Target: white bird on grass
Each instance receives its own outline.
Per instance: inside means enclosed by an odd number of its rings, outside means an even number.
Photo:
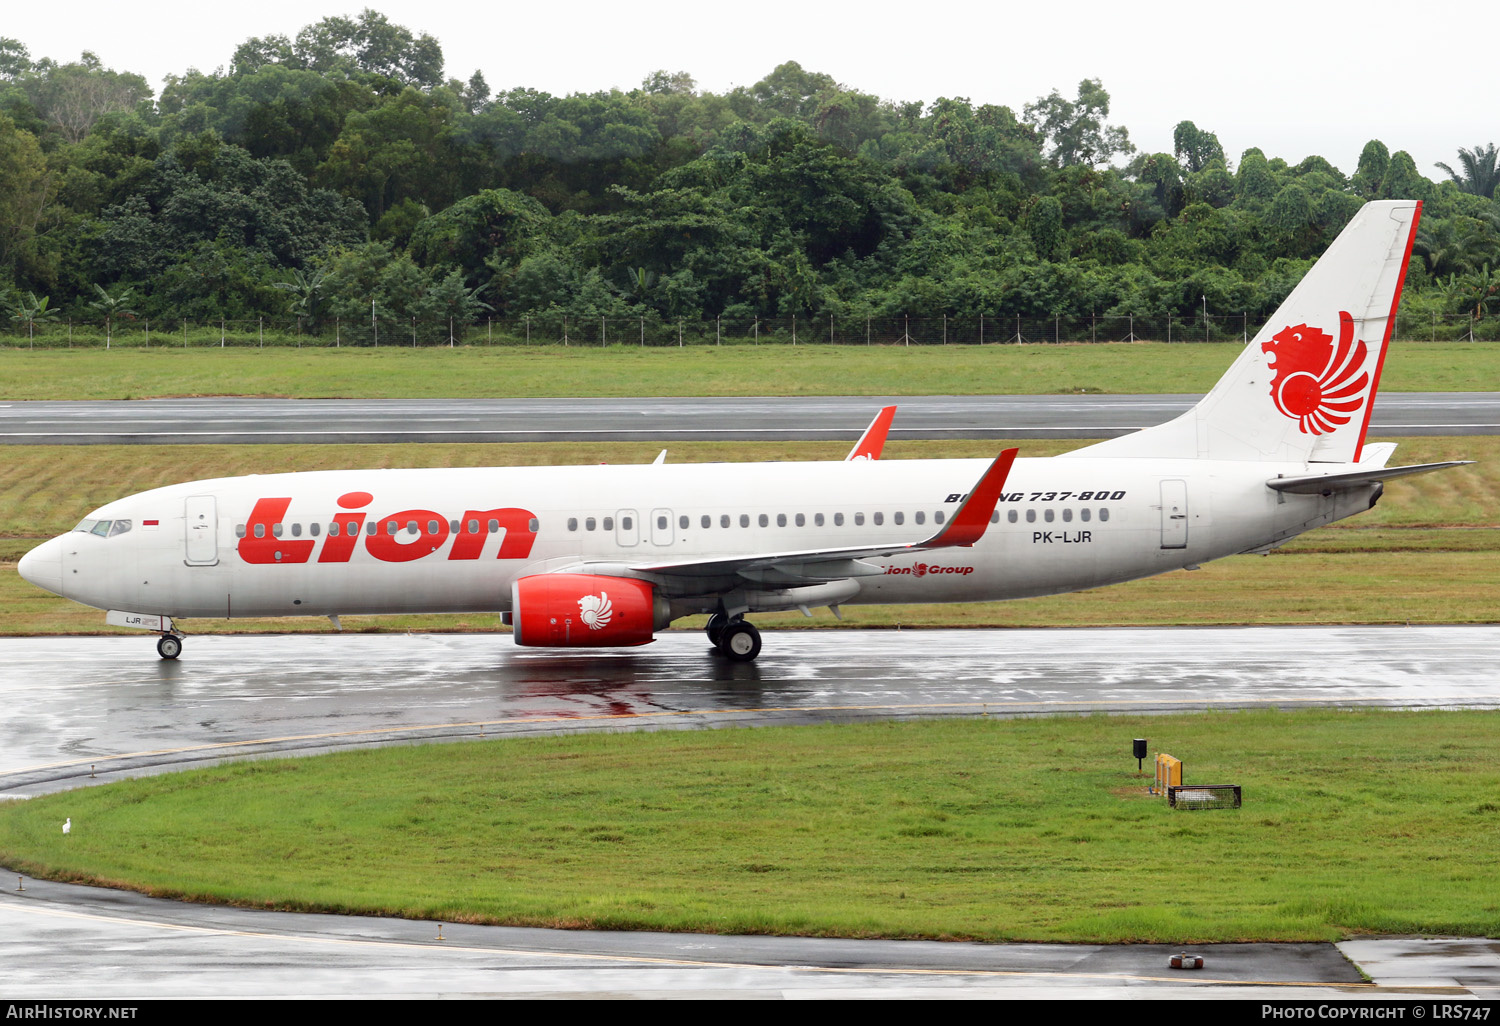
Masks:
[[[62,827],[62,831],[64,835],[70,834],[71,828],[71,818],[68,817]]]

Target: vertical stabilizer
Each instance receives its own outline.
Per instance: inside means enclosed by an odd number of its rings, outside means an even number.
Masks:
[[[1184,415],[1158,426],[1081,449],[1067,455],[1281,461],[1359,462],[1420,214],[1419,201],[1379,201],[1364,205],[1204,399]]]

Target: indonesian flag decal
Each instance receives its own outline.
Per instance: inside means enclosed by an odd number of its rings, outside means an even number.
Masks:
[[[612,604],[606,592],[601,591],[598,595],[587,595],[578,600],[583,621],[590,630],[599,630],[608,626],[612,617]]]
[[[1368,398],[1370,378],[1364,369],[1367,359],[1367,343],[1355,339],[1351,314],[1341,311],[1338,341],[1318,328],[1305,324],[1286,327],[1262,345],[1263,352],[1272,354],[1269,366],[1275,371],[1270,386],[1270,394],[1278,410],[1284,415],[1298,421],[1300,431],[1306,434],[1322,435],[1347,424]]]

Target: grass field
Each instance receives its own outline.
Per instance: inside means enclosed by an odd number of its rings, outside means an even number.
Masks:
[[[742,346],[730,348],[644,349],[633,346],[421,349],[230,349],[0,350],[0,376],[5,400],[76,399],[133,399],[164,396],[261,396],[367,398],[593,396],[892,395],[1103,393],[1196,393],[1208,390],[1243,348],[1237,344],[1122,344],[912,347]],[[1388,391],[1461,391],[1500,389],[1500,345],[1489,343],[1395,343],[1386,362],[1381,387]]]
[[[241,762],[0,805],[0,861],[16,872],[237,905],[541,926],[949,939],[1189,943],[1264,940],[1326,940],[1366,933],[1496,936],[1500,926],[1500,751],[1494,743],[1500,712],[1308,711],[1140,717],[1092,716],[603,735],[406,747],[304,759]],[[1128,752],[1133,736],[1184,759],[1188,781],[1242,784],[1245,806],[1236,811],[1175,812],[1148,795]]]
[[[1268,557],[1234,557],[1185,572],[1068,595],[1001,603],[945,605],[846,607],[843,626],[1003,626],[1270,623],[1431,623],[1500,621],[1500,436],[1402,439],[1398,459],[1410,463],[1462,458],[1479,460],[1472,466],[1390,483],[1376,510],[1304,536]],[[10,447],[0,468],[0,633],[133,633],[104,627],[102,613],[40,591],[19,578],[13,565],[31,545],[70,528],[90,510],[115,497],[179,481],[227,475],[349,467],[519,465],[648,462],[660,448],[653,443],[492,445],[429,444],[362,446],[110,446]],[[729,443],[679,443],[668,454],[674,462],[841,458],[844,443]],[[889,447],[885,458],[979,457],[1016,443],[1027,456],[1054,455],[1082,442],[1022,441],[898,442]],[[345,630],[499,630],[495,615],[344,617]],[[275,620],[192,621],[184,624],[189,633],[331,630],[322,617]],[[756,625],[779,629],[836,625],[826,613],[811,621],[796,613],[756,617]],[[702,618],[688,618],[677,626],[696,630]]]

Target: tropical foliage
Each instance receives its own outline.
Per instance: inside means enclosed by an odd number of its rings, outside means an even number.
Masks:
[[[651,72],[637,89],[559,96],[520,87],[494,95],[482,75],[445,78],[440,44],[367,10],[355,18],[326,18],[295,35],[249,38],[212,74],[188,69],[155,94],[140,76],[107,68],[89,52],[76,61],[34,60],[22,42],[0,38],[0,295],[13,328],[64,315],[117,330],[121,319],[296,317],[312,331],[334,318],[431,318],[464,323],[483,314],[700,319],[799,315],[1065,317],[1268,313],[1366,199],[1400,197],[1427,201],[1406,298],[1412,313],[1496,317],[1493,268],[1500,267],[1500,176],[1494,143],[1462,150],[1442,182],[1426,179],[1408,154],[1372,139],[1350,176],[1317,155],[1293,164],[1251,148],[1232,161],[1213,132],[1182,120],[1169,153],[1140,152],[1110,116],[1110,96],[1099,79],[1082,80],[1071,97],[1055,90],[1015,109],[946,96],[929,103],[888,102],[789,61],[752,86],[706,93],[685,73]]]

